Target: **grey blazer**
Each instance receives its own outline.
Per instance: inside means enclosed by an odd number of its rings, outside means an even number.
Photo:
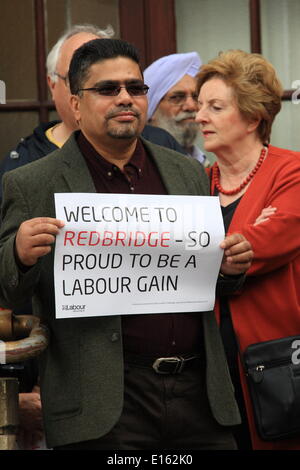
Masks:
[[[95,192],[95,188],[84,159],[73,135],[62,148],[39,160],[5,174],[3,181],[4,194],[0,243],[0,306],[19,307],[29,295],[33,295],[33,309],[35,314],[43,318],[49,326],[51,335],[49,348],[40,356],[40,374],[43,409],[47,444],[51,447],[98,438],[110,431],[120,416],[123,404],[123,361],[121,323],[119,316],[108,316],[93,318],[55,319],[53,267],[53,253],[39,259],[36,265],[22,273],[16,264],[14,254],[14,240],[17,229],[23,221],[36,217],[44,216],[55,217],[54,199],[53,194],[57,192]],[[230,426],[240,423],[240,419],[218,329],[213,312],[202,313],[203,320],[207,365],[207,392],[214,417],[220,424]],[[209,195],[209,188],[207,178],[200,164],[193,159],[143,140],[145,147],[156,163],[169,194],[182,195]]]

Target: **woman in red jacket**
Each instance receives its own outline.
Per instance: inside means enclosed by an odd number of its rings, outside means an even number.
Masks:
[[[196,119],[202,130],[205,150],[215,153],[217,160],[210,171],[211,183],[211,195],[219,195],[226,232],[240,232],[251,242],[254,253],[254,260],[249,270],[243,291],[238,295],[220,299],[216,308],[228,361],[241,410],[244,417],[242,426],[236,430],[236,436],[240,449],[300,449],[300,435],[289,439],[270,441],[262,440],[257,433],[249,392],[240,358],[248,345],[285,337],[300,334],[300,153],[269,146],[272,123],[281,106],[282,87],[271,64],[258,54],[250,54],[236,49],[222,54],[202,67],[197,77],[199,93],[199,111]]]

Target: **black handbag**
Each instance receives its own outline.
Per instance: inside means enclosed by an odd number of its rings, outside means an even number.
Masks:
[[[268,441],[288,438],[300,433],[300,336],[291,336],[283,338],[259,343],[248,346],[243,355],[243,360],[250,392],[256,425],[259,436],[264,440]]]

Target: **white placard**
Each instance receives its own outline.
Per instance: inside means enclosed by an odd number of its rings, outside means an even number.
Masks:
[[[215,300],[215,287],[223,253],[219,246],[224,237],[224,227],[218,197],[194,196],[178,196],[76,193],[59,193],[55,195],[56,217],[66,223],[56,240],[54,270],[55,284],[56,318],[86,317],[123,314],[134,314],[208,311],[213,308]]]

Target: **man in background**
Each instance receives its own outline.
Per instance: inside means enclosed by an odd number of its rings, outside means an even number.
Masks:
[[[198,72],[201,65],[201,60],[197,52],[191,52],[190,53],[174,54],[163,57],[157,60],[144,70],[144,75],[145,83],[150,87],[148,97],[149,106],[148,111],[148,123],[166,130],[177,140],[187,153],[198,160],[205,166],[209,163],[206,157],[195,143],[199,135],[199,126],[195,121],[195,117],[198,110],[198,97],[196,91],[196,81],[195,77]]]
[[[47,79],[49,88],[60,120],[53,121],[41,124],[35,128],[33,133],[26,138],[22,138],[17,147],[6,155],[0,167],[0,181],[5,172],[23,165],[40,158],[50,153],[63,145],[70,136],[72,132],[78,128],[77,124],[70,106],[70,92],[67,78],[69,66],[74,51],[89,40],[103,38],[111,38],[115,33],[110,25],[105,29],[101,29],[93,25],[84,24],[82,25],[76,25],[67,30],[58,40],[49,53],[47,59]],[[142,134],[144,138],[157,144],[162,145],[180,152],[185,153],[183,149],[173,137],[167,132],[152,126],[145,126]],[[2,198],[2,186],[0,183],[0,203]]]
[[[60,120],[42,123],[34,129],[33,133],[26,138],[22,138],[17,147],[8,154],[4,159],[1,166],[0,174],[1,178],[5,172],[28,163],[44,156],[62,146],[69,137],[77,125],[70,107],[69,100],[69,91],[67,79],[69,64],[74,51],[84,43],[90,40],[100,38],[109,38],[114,34],[111,26],[104,30],[98,28],[92,25],[76,25],[64,33],[58,40],[49,53],[47,59],[47,79],[50,92],[60,119]]]

